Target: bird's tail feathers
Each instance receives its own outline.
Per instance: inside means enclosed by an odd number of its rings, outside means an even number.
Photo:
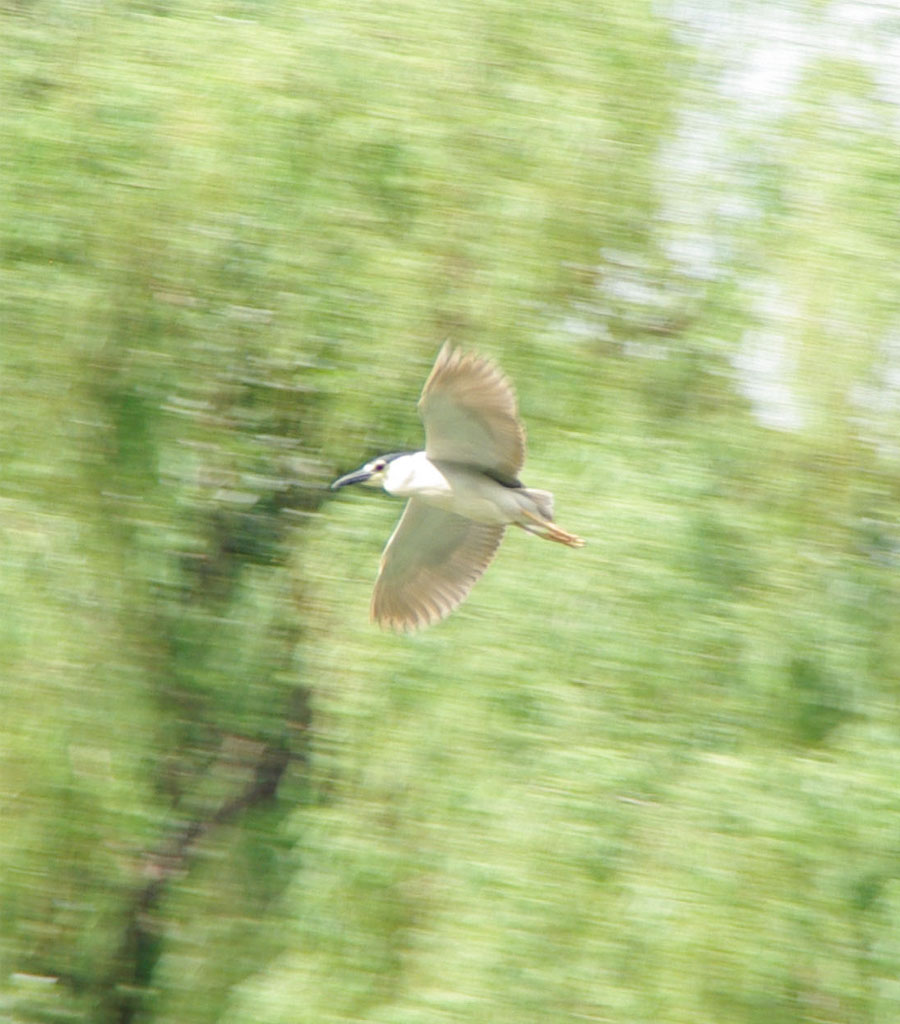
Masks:
[[[545,520],[552,521],[554,517],[554,501],[552,492],[543,490],[528,488],[523,489],[523,494],[533,502],[540,516]]]

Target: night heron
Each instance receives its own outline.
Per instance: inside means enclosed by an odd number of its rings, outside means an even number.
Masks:
[[[382,626],[405,632],[438,622],[458,606],[493,559],[507,525],[514,524],[538,536],[573,547],[583,546],[583,540],[553,523],[553,495],[549,492],[524,487],[517,478],[525,459],[525,431],[518,417],[515,394],[509,382],[495,364],[474,354],[465,354],[445,343],[426,382],[418,406],[425,429],[425,451],[385,454],[333,482],[332,490],[357,483],[383,487],[389,494],[410,499],[384,550],[371,604],[372,618]]]

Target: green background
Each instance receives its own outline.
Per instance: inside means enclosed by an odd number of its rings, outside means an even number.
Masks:
[[[900,24],[888,5],[564,0],[344,3],[9,0],[0,16],[0,1017],[15,1022],[381,1022],[387,1024],[598,1022],[894,1024],[900,1017],[900,521],[900,86],[897,75]],[[467,603],[445,623],[413,638],[382,634],[367,621],[371,580],[400,505],[373,491],[327,492],[327,482],[377,453],[419,444],[415,399],[443,339],[496,358],[515,382],[531,442],[525,482],[554,490],[560,523],[589,542],[576,552],[513,531]]]

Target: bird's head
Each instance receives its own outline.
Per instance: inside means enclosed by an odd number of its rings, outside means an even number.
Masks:
[[[400,452],[378,456],[359,469],[340,477],[331,484],[331,489],[336,490],[342,487],[353,484],[362,484],[374,487],[384,486],[386,477],[390,464],[396,459],[408,453]]]

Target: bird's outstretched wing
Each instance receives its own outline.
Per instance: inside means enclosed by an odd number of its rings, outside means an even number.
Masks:
[[[425,427],[427,456],[431,459],[461,463],[495,475],[504,482],[514,483],[525,459],[525,431],[519,420],[515,394],[508,380],[494,364],[474,354],[465,354],[445,343],[425,384],[418,408]]]
[[[372,618],[384,627],[400,631],[410,631],[436,622],[445,617],[461,603],[492,560],[503,536],[505,527],[479,523],[429,505],[414,497],[410,499],[396,528],[385,547],[371,605]]]

